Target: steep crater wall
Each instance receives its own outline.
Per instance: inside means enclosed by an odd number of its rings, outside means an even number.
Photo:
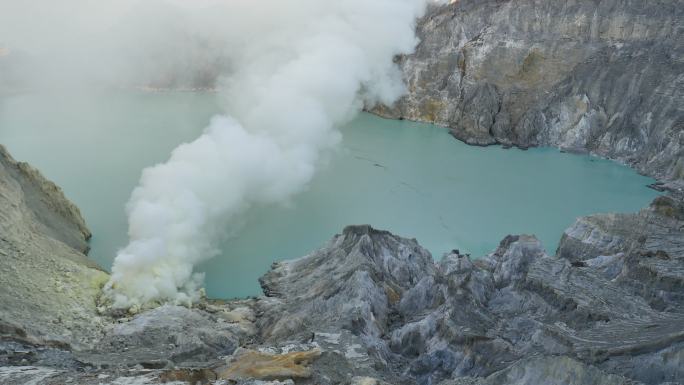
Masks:
[[[508,146],[554,146],[568,151],[589,152],[629,164],[642,173],[664,180],[683,182],[684,171],[684,8],[679,0],[648,1],[628,0],[574,0],[561,2],[537,0],[461,0],[433,9],[417,26],[421,41],[414,54],[397,58],[408,86],[408,94],[392,107],[380,106],[372,111],[386,117],[432,122],[449,127],[456,138],[475,145],[502,144]]]

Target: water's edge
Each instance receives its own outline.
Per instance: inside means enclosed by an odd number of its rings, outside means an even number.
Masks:
[[[402,235],[414,237],[439,260],[442,254],[454,248],[478,258],[496,248],[497,240],[514,233],[537,234],[550,253],[554,251],[562,232],[579,216],[608,211],[621,212],[637,211],[657,194],[642,187],[654,182],[610,161],[586,155],[564,154],[553,148],[532,148],[525,152],[496,146],[474,147],[453,139],[445,128],[429,124],[385,119],[368,114],[363,114],[343,130],[344,144],[321,170],[307,191],[281,207],[257,208],[249,213],[239,239],[228,239],[222,246],[223,254],[199,266],[206,274],[207,292],[214,297],[241,297],[261,293],[256,279],[266,271],[273,261],[300,257],[321,246],[329,237],[351,223],[369,223]],[[67,100],[35,99],[28,95],[0,103],[0,126],[14,153],[36,165],[65,189],[67,195],[79,204],[93,232],[91,257],[104,266],[109,266],[116,250],[126,242],[126,219],[122,209],[143,167],[165,160],[171,150],[181,141],[191,140],[218,109],[213,103],[213,95],[181,93],[121,93],[103,95],[108,103],[99,103],[97,98]],[[32,114],[37,105],[47,114]]]

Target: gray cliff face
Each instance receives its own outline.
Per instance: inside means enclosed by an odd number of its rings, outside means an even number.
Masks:
[[[20,195],[20,199],[29,221],[28,225],[32,227],[32,230],[62,242],[83,253],[87,252],[89,248],[87,242],[91,235],[87,228],[78,208],[64,197],[62,190],[52,182],[45,179],[40,172],[26,163],[15,161],[4,148],[0,146],[0,164],[2,168],[3,176],[2,180],[4,185],[16,195]],[[83,258],[84,263],[87,258]]]
[[[97,334],[101,320],[96,316],[95,299],[108,276],[83,254],[87,249],[87,240],[90,236],[78,209],[65,198],[60,188],[43,178],[38,171],[24,163],[16,163],[0,145],[0,288],[0,334],[27,341],[55,344],[76,345],[86,344]]]
[[[414,54],[399,59],[410,92],[394,106],[374,108],[373,112],[389,117],[431,122],[449,127],[455,137],[469,144],[484,145],[497,144],[521,146],[554,146],[568,151],[589,152],[630,164],[641,172],[660,179],[682,182],[684,176],[684,8],[679,0],[649,1],[627,0],[577,0],[558,2],[538,0],[461,0],[434,9],[419,23],[418,32],[421,41]]]

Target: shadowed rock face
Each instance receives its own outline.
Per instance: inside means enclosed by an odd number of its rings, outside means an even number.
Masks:
[[[432,122],[450,127],[453,135],[466,143],[479,145],[554,146],[570,151],[590,152],[630,164],[642,172],[660,179],[683,181],[684,172],[684,8],[678,0],[650,1],[628,0],[583,0],[561,1],[527,0],[460,0],[432,10],[419,24],[418,33],[421,40],[415,54],[399,58],[410,93],[394,106],[376,108],[373,112],[390,117]]]

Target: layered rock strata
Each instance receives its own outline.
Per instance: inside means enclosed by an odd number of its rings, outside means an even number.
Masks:
[[[431,122],[449,127],[456,138],[475,145],[554,146],[568,151],[589,152],[629,164],[641,172],[660,179],[683,182],[684,171],[684,8],[679,0],[651,1],[625,0],[582,0],[560,1],[526,0],[459,0],[433,9],[418,25],[418,34],[421,40],[414,54],[397,58],[408,86],[408,94],[393,107],[377,107],[373,112],[389,117]]]

